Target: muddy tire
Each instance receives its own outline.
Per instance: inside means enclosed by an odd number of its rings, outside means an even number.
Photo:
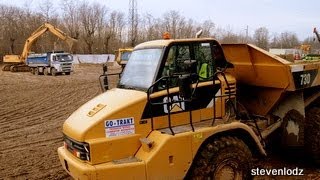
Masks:
[[[34,68],[34,75],[39,75],[39,69],[38,68]]]
[[[235,137],[222,137],[213,140],[200,148],[197,154],[187,175],[186,179],[210,179],[214,180],[225,179],[250,179],[250,172],[252,164],[252,156],[251,152],[246,144],[241,140]]]
[[[51,68],[51,74],[52,76],[56,76],[57,74],[57,72],[55,68]]]
[[[70,72],[65,72],[65,75],[70,75]]]
[[[298,111],[294,109],[288,111],[283,119],[283,122],[281,127],[282,131],[281,138],[281,145],[284,150],[286,149],[290,149],[295,148],[293,149],[303,148],[304,144],[304,131],[305,119],[303,115]]]
[[[33,74],[34,74],[34,68],[30,68],[30,73]]]
[[[44,68],[43,70],[43,74],[46,76],[49,75],[48,70],[48,68]]]
[[[320,119],[320,108],[318,107],[312,107],[311,109],[306,112],[306,120],[305,143],[305,147],[306,151],[310,156],[313,161],[319,165],[320,165]]]

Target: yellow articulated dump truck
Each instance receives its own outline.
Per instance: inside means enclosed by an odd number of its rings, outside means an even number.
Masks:
[[[253,159],[267,155],[265,148],[271,135],[276,132],[282,135],[275,140],[281,141],[288,151],[292,148],[303,148],[316,162],[320,163],[320,141],[318,137],[320,128],[320,111],[318,102],[320,81],[319,74],[320,61],[302,61],[295,63],[287,61],[250,44],[220,44],[213,38],[194,38],[190,39],[171,39],[150,41],[140,44],[135,47],[119,81],[117,88],[110,89],[94,98],[75,111],[63,124],[64,146],[58,148],[59,159],[64,169],[75,179],[227,179],[243,179],[250,178]]]

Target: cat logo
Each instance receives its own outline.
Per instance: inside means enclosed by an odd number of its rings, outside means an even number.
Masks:
[[[172,97],[167,98],[169,97],[164,97],[163,102],[164,103],[170,103],[168,104],[164,104],[163,106],[165,114],[166,113],[168,113],[168,106],[169,104],[169,109],[170,113],[175,112],[184,111],[185,109],[185,102],[178,102],[183,100],[182,99],[178,99],[180,98],[177,95]]]

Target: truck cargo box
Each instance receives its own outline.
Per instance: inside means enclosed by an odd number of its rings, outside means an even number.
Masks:
[[[26,64],[31,67],[44,66],[48,66],[50,62],[49,61],[48,55],[46,54],[33,54],[35,55],[31,55],[27,57]]]
[[[286,95],[291,92],[300,91],[306,88],[312,88],[320,85],[320,79],[318,73],[320,66],[320,60],[315,60],[311,61],[305,60],[299,60],[291,62],[251,44],[222,44],[222,47],[227,60],[234,65],[234,68],[227,70],[235,76],[240,86],[241,93],[243,102],[249,110],[252,110],[255,114],[265,115]]]

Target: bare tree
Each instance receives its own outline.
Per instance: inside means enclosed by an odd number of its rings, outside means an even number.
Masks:
[[[42,1],[39,5],[40,12],[41,12],[45,18],[45,21],[48,22],[49,22],[52,17],[54,14],[56,10],[54,6],[54,5],[51,0],[46,0]]]
[[[8,53],[13,54],[17,53],[16,48],[17,43],[16,43],[21,37],[21,33],[22,29],[21,26],[23,22],[22,21],[21,17],[23,17],[23,11],[20,9],[16,7],[12,6],[1,6],[1,10],[0,10],[2,22],[1,21],[2,33],[3,37],[1,38],[3,43],[9,47],[9,50],[5,50],[5,52],[10,52]]]
[[[244,41],[242,40],[246,38],[246,37],[240,34],[235,33],[230,27],[226,27],[228,28],[216,28],[216,29],[213,35],[220,43],[240,43]]]
[[[114,11],[109,15],[109,18],[106,23],[105,27],[104,36],[104,46],[105,52],[112,52],[118,48],[120,45],[122,41],[122,35],[123,29],[125,25],[124,14],[120,12]],[[112,48],[110,50],[110,43]]]
[[[79,39],[80,33],[80,12],[80,8],[78,4],[75,0],[66,0],[64,1],[63,2],[63,12],[62,19],[65,26],[68,32],[72,38]]]
[[[85,1],[79,2],[75,0],[60,0],[60,4],[61,12],[54,8],[52,8],[53,4],[50,0],[44,0],[39,6],[39,11],[34,10],[27,4],[22,8],[12,6],[0,5],[0,55],[11,53],[20,53],[26,40],[35,29],[45,22],[49,22],[54,25],[60,27],[65,28],[67,34],[78,40],[76,47],[72,52],[85,53],[113,53],[114,50],[120,47],[124,47],[125,43],[133,46],[140,42],[162,38],[162,34],[167,31],[171,34],[171,38],[185,38],[194,37],[199,28],[203,30],[203,37],[214,37],[222,43],[239,43],[248,42],[253,43],[265,49],[272,47],[292,48],[301,44],[295,33],[285,31],[279,35],[275,34],[272,35],[269,43],[269,31],[264,27],[258,28],[253,36],[247,36],[242,33],[238,33],[229,28],[220,28],[215,25],[213,21],[207,20],[203,22],[199,22],[194,19],[188,19],[180,14],[178,11],[169,11],[163,14],[160,18],[156,18],[149,14],[141,16],[138,14],[136,0],[131,0],[131,6],[129,22],[122,12],[112,10],[109,14],[107,7],[97,3],[89,3],[92,1]],[[58,41],[56,37],[48,33],[36,41],[33,46],[32,51],[41,51],[50,50]],[[320,47],[320,43],[312,42],[310,38],[302,42]]]
[[[80,19],[84,34],[83,33],[83,38],[86,44],[88,53],[93,53],[94,36],[99,26],[98,26],[101,21],[103,21],[104,17],[106,13],[106,7],[99,4],[93,4],[91,5],[85,2],[84,1],[80,8]]]
[[[203,30],[202,36],[204,37],[208,37],[212,35],[212,32],[215,27],[215,26],[214,22],[210,20],[208,20],[204,21],[201,25],[201,29]]]
[[[279,44],[281,48],[293,48],[299,45],[300,44],[296,34],[291,32],[286,31],[282,33],[281,32],[279,39]]]
[[[266,50],[268,49],[269,43],[269,32],[267,28],[265,27],[261,27],[257,29],[256,28],[254,35],[254,41],[257,46]]]
[[[171,11],[165,13],[163,17],[163,21],[165,28],[166,26],[166,31],[167,31],[171,34],[172,38],[179,38],[182,36],[179,34],[179,29],[183,28],[181,26],[185,25],[185,22],[184,17],[181,16],[178,11],[171,10]],[[181,30],[180,32],[181,34]]]

